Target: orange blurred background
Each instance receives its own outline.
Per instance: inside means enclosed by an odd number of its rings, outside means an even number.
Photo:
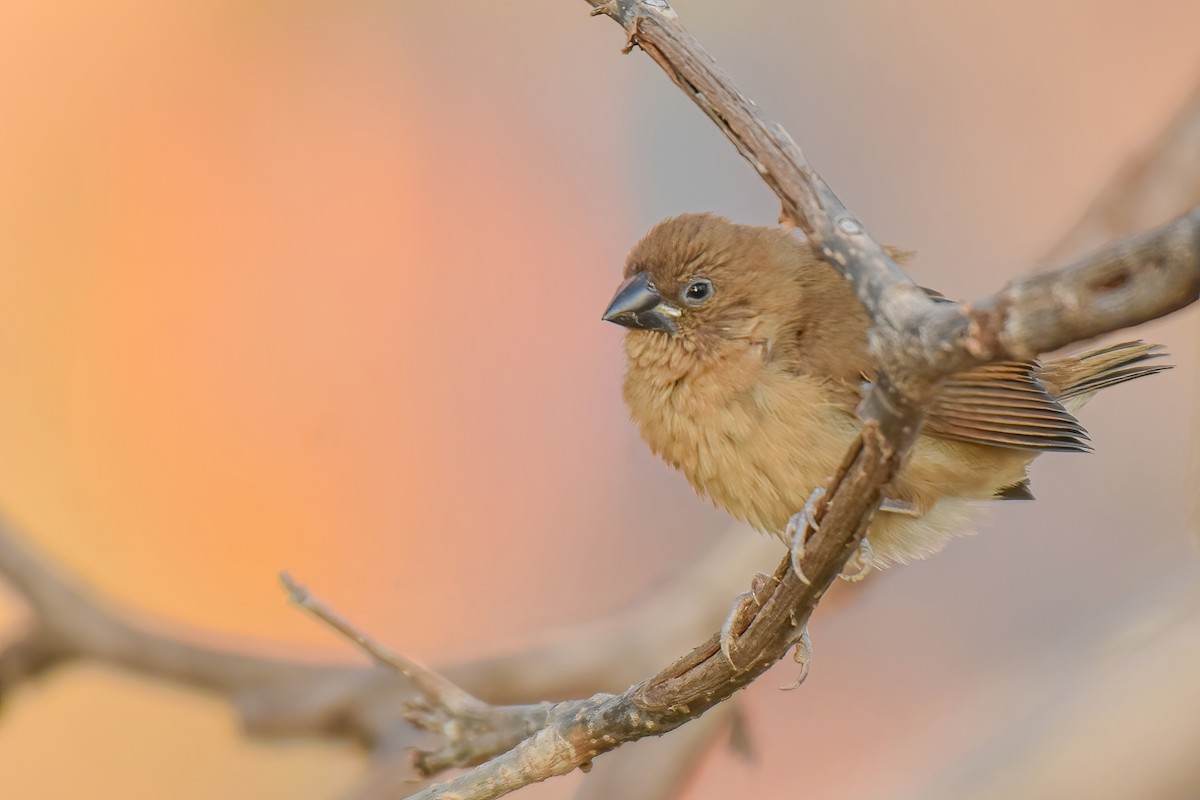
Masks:
[[[55,557],[116,599],[213,640],[349,660],[357,656],[286,603],[274,575],[286,567],[378,637],[430,662],[502,651],[539,631],[625,607],[691,560],[729,524],[643,449],[620,404],[620,331],[598,321],[630,244],[659,217],[710,208],[744,222],[772,223],[777,202],[716,131],[642,54],[620,57],[621,31],[577,1],[284,4],[243,0],[6,3],[0,45],[0,508]],[[1162,127],[1200,78],[1200,5],[1190,0],[1023,0],[998,7],[950,2],[744,3],[679,3],[691,30],[764,109],[786,124],[820,170],[879,237],[917,250],[916,278],[953,296],[979,297],[1035,263],[1124,159]],[[1070,678],[1046,666],[1132,596],[1195,581],[1196,558],[1188,524],[1200,340],[1195,312],[1150,325],[1136,335],[1167,343],[1181,369],[1109,393],[1085,412],[1098,454],[1044,458],[1034,471],[1038,503],[995,510],[986,535],[958,541],[942,556],[872,581],[858,603],[813,625],[818,658],[805,690],[780,697],[770,676],[745,694],[759,761],[747,766],[716,746],[686,793],[690,799],[810,791],[827,798],[903,797]],[[0,720],[0,768],[6,797],[332,798],[363,772],[359,757],[338,746],[246,742],[223,703],[82,666],[61,671],[7,702]],[[579,775],[529,790],[528,796],[565,797]],[[999,684],[1017,686],[1021,705],[988,699]],[[16,625],[20,604],[4,600],[0,617]]]

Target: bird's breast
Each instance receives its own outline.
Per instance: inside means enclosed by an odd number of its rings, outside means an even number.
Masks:
[[[726,353],[723,358],[693,359],[686,370],[667,370],[662,362],[631,357],[624,385],[625,399],[645,441],[656,454],[683,473],[695,489],[734,516],[766,531],[780,532],[791,515],[802,506],[813,489],[832,475],[858,428],[851,415],[825,395],[820,381],[805,375],[782,374],[770,369],[751,347],[740,353]]]

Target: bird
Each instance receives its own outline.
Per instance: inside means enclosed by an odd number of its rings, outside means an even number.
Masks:
[[[652,452],[682,473],[697,492],[739,520],[785,540],[794,535],[795,517],[832,477],[862,427],[854,411],[879,371],[868,350],[869,316],[847,281],[798,235],[784,228],[743,225],[706,212],[668,218],[655,226],[630,250],[622,280],[602,318],[625,328],[623,395],[632,419]],[[1073,415],[1099,390],[1171,368],[1153,360],[1165,355],[1162,346],[1131,341],[1046,361],[1030,360],[986,364],[949,377],[928,406],[924,426],[867,530],[863,571],[925,557],[941,549],[954,535],[968,532],[986,501],[1032,499],[1028,464],[1042,452],[1090,452],[1088,433]]]

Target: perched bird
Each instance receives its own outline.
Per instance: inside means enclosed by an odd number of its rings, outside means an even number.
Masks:
[[[623,392],[633,419],[650,448],[721,508],[762,531],[780,534],[816,489],[831,478],[861,426],[854,412],[877,368],[867,350],[868,317],[848,283],[801,240],[783,229],[740,225],[710,214],[689,214],[660,222],[630,251],[621,284],[602,318],[629,328],[624,345],[628,363]],[[1170,368],[1147,361],[1163,354],[1159,346],[1130,342],[1054,360],[1001,363],[972,369],[947,380],[928,411],[924,428],[867,533],[874,564],[883,565],[928,555],[968,528],[973,505],[991,499],[1031,499],[1026,467],[1044,451],[1089,451],[1087,433],[1072,414],[1100,389]]]

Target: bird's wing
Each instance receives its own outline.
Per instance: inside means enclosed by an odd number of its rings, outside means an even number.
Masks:
[[[1069,404],[1082,405],[1091,395],[1104,388],[1173,368],[1170,364],[1146,364],[1147,361],[1167,355],[1162,346],[1137,340],[1125,342],[1047,362],[1039,370],[1040,377],[1060,401]]]
[[[1039,377],[1044,367],[1034,360],[986,365],[958,374],[945,382],[939,395],[928,411],[924,431],[933,436],[984,445],[1034,451],[1086,452],[1092,450],[1086,431]],[[952,302],[935,290],[922,287],[927,295],[938,302]],[[1013,486],[1005,499],[1029,496],[1026,482],[1023,493]]]
[[[945,382],[940,393],[928,410],[924,432],[937,437],[984,445],[1035,451],[1091,451],[1091,446],[1085,429],[1050,392],[1038,376],[1037,361],[1000,363],[982,366],[956,375]]]
[[[943,383],[940,393],[928,409],[924,432],[930,436],[982,445],[1031,451],[1087,451],[1091,449],[1086,431],[1052,393],[1060,385],[1054,381],[1065,368],[1047,375],[1048,383],[1040,378],[1043,366],[1035,361],[988,364],[957,374]],[[877,375],[866,345],[868,318],[852,292],[829,300],[839,303],[837,315],[823,317],[821,327],[798,325],[796,336],[784,337],[772,356],[787,372],[819,377],[828,400],[852,414],[861,397],[863,382],[872,383]],[[933,290],[923,289],[936,302],[951,302]],[[803,321],[807,315],[798,313],[797,319]]]

